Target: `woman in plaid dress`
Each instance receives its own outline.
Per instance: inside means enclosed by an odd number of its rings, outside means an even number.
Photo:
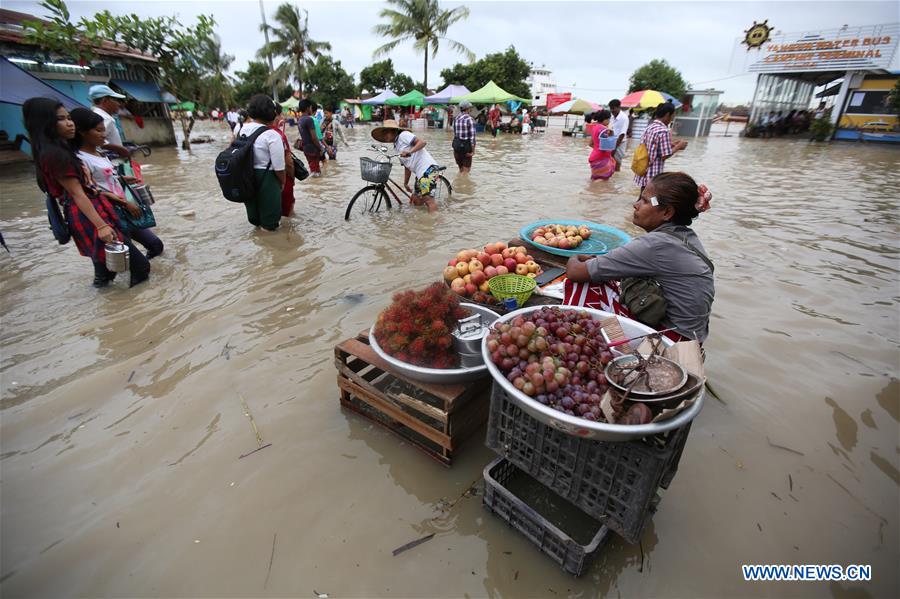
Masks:
[[[104,244],[119,239],[130,248],[131,287],[149,278],[150,264],[122,233],[122,226],[110,202],[101,195],[88,170],[80,161],[70,143],[77,131],[65,107],[55,99],[37,97],[27,100],[23,105],[23,115],[31,142],[38,186],[60,203],[72,238],[81,255],[91,258],[94,266],[94,287],[105,287],[117,274],[106,269]]]

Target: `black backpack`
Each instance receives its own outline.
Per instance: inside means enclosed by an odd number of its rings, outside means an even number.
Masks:
[[[224,197],[229,201],[243,203],[254,198],[256,187],[253,163],[254,158],[253,147],[255,140],[263,133],[269,130],[269,127],[261,126],[249,136],[240,135],[232,142],[228,148],[220,153],[215,162],[215,173]]]

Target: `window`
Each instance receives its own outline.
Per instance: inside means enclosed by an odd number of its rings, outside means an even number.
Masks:
[[[845,112],[849,114],[891,114],[887,104],[889,91],[866,91],[864,92],[855,92],[851,93],[851,100],[848,105]]]

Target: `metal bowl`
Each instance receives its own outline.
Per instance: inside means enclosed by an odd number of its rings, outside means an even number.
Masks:
[[[661,422],[638,425],[621,425],[589,421],[576,416],[571,416],[538,402],[515,388],[491,360],[485,337],[482,347],[486,367],[495,380],[509,395],[512,399],[533,417],[546,424],[573,436],[598,440],[618,442],[642,438],[682,427],[694,419],[702,409],[705,397],[705,387],[699,388],[697,401],[685,410],[672,418]],[[582,307],[560,305],[555,307],[564,310],[586,311],[596,319],[603,319],[613,316],[617,318],[625,334],[629,338],[653,332],[653,329],[635,321],[603,311]],[[503,323],[516,317],[549,306],[533,306],[508,313],[498,319],[496,323]],[[664,337],[662,341],[665,346],[673,345],[672,341]]]
[[[427,383],[448,384],[467,382],[488,376],[487,367],[482,363],[476,366],[463,367],[452,369],[437,369],[418,366],[401,361],[385,352],[379,345],[375,337],[373,324],[369,334],[369,342],[373,350],[396,371],[411,379]],[[483,315],[486,323],[491,323],[500,317],[498,313],[479,305],[468,303],[460,303],[461,306],[472,312],[476,312]]]
[[[680,372],[680,377],[678,382],[671,388],[659,391],[647,391],[632,389],[628,395],[629,399],[636,401],[651,401],[655,399],[662,399],[662,396],[674,394],[683,387],[688,379],[688,373],[681,365],[674,361],[664,357],[658,356],[655,358],[671,365]],[[621,364],[637,361],[637,357],[632,354],[617,357],[607,364],[604,372],[610,386],[624,393],[628,390],[628,386],[619,383],[613,380],[611,374],[616,367]]]

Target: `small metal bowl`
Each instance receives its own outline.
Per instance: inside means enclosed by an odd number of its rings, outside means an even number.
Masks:
[[[675,373],[678,381],[669,388],[657,390],[642,389],[637,385],[628,392],[629,398],[640,401],[644,398],[655,398],[675,393],[684,386],[688,379],[687,371],[680,364],[670,359],[655,355],[652,360],[657,360],[664,364]],[[615,373],[619,368],[638,361],[637,355],[628,354],[615,358],[606,365],[605,374],[609,385],[624,393],[628,390],[628,385],[619,383]]]

